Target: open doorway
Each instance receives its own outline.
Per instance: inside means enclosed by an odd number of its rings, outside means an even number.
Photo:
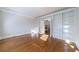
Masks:
[[[48,19],[43,19],[45,20],[41,20],[40,23],[40,32],[41,36],[40,34],[40,39],[45,40],[43,41],[47,41],[50,36],[50,20]]]
[[[45,30],[45,34],[50,35],[50,21],[46,20],[44,20],[44,24]]]
[[[51,27],[50,29],[51,25],[51,18],[44,18],[46,19],[41,19],[40,22],[40,34],[46,34],[50,36],[51,36]]]

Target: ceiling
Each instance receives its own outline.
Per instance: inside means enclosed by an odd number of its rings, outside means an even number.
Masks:
[[[53,12],[58,11],[56,10],[60,10],[65,8],[67,7],[4,7],[6,8],[2,8],[2,11],[10,12],[16,14],[27,17],[28,18],[33,18],[43,15]]]

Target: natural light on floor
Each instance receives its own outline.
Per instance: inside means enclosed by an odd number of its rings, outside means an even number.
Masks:
[[[46,41],[47,41],[48,37],[48,35],[47,34],[43,34],[40,38],[41,40]]]

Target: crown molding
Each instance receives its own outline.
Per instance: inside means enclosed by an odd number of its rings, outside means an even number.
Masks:
[[[17,15],[18,16],[20,16],[31,19],[34,19],[34,17],[23,14],[24,13],[17,12],[14,10],[9,9],[4,7],[1,7],[0,10],[2,12],[4,12]]]

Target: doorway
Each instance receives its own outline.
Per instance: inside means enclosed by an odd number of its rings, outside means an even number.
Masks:
[[[45,34],[50,35],[50,21],[46,20],[44,20],[44,24],[45,30]]]

